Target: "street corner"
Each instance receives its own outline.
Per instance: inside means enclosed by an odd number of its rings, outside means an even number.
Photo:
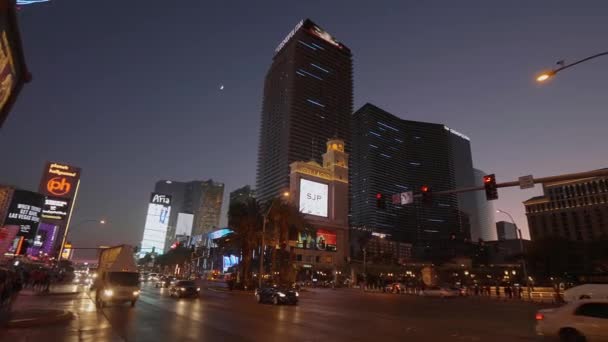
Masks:
[[[70,311],[64,310],[42,309],[31,309],[27,310],[19,310],[11,313],[10,320],[6,323],[5,327],[11,329],[36,327],[43,325],[57,324],[70,321],[74,318],[74,314]]]

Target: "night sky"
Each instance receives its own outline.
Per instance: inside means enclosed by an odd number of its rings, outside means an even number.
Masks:
[[[536,85],[533,76],[562,58],[568,62],[608,49],[608,2],[599,0],[581,3],[570,1],[273,1],[133,0],[127,1],[55,0],[22,8],[19,15],[26,58],[34,80],[25,87],[0,133],[0,183],[36,190],[45,160],[66,162],[84,169],[74,222],[104,217],[109,223],[102,227],[90,223],[74,227],[70,239],[81,248],[114,243],[140,243],[149,195],[158,179],[188,180],[213,178],[226,184],[225,212],[228,192],[248,183],[254,186],[263,80],[277,45],[301,18],[310,18],[350,48],[354,54],[355,110],[368,101],[405,119],[442,123],[471,137],[475,167],[497,175],[498,181],[509,181],[523,175],[544,176],[606,167],[608,114],[608,58],[598,59],[563,72],[548,84]],[[541,193],[538,184],[535,190],[501,189],[495,207],[511,212],[520,226],[527,227],[522,201]],[[496,219],[509,219],[497,213]]]

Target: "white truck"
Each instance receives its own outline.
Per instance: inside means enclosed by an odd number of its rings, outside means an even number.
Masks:
[[[99,260],[95,287],[96,291],[96,304],[102,308],[109,302],[130,302],[132,307],[135,306],[140,294],[139,277],[132,246],[126,245],[120,245],[101,250],[99,256]]]

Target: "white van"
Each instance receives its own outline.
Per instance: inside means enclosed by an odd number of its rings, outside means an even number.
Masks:
[[[569,289],[565,290],[563,297],[565,302],[571,302],[579,300],[590,299],[608,299],[608,284],[583,284],[585,285],[576,286]]]

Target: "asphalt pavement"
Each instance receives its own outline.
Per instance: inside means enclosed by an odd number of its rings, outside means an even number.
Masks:
[[[59,307],[73,310],[76,317],[74,321],[61,326],[28,330],[31,338],[23,338],[18,330],[10,329],[7,336],[0,333],[0,339],[9,336],[15,341],[33,341],[45,334],[45,341],[264,341],[491,341],[535,341],[534,330],[534,314],[538,309],[548,306],[530,303],[506,302],[480,298],[460,298],[446,299],[376,293],[364,293],[359,290],[345,289],[314,289],[301,293],[299,306],[278,306],[256,303],[252,294],[240,292],[213,291],[204,287],[199,298],[177,299],[169,297],[167,290],[144,285],[140,299],[134,308],[122,304],[110,305],[102,310],[96,309],[90,297],[92,293],[82,293]],[[53,329],[52,334],[44,333],[44,329]]]

